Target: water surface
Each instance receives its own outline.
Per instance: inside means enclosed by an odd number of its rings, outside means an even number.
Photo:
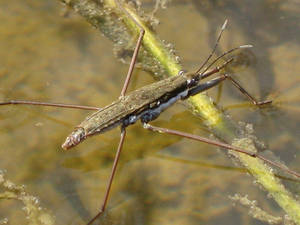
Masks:
[[[229,23],[218,52],[244,44],[253,44],[254,48],[243,53],[249,62],[235,70],[236,77],[257,99],[274,99],[276,107],[262,110],[249,106],[241,95],[227,83],[223,87],[218,103],[235,120],[253,124],[257,136],[266,143],[276,156],[292,169],[299,171],[299,112],[300,28],[300,6],[294,1],[231,1],[172,1],[165,10],[160,10],[157,16],[161,22],[156,31],[161,38],[174,44],[185,68],[189,70],[195,70],[212,50],[219,28],[227,17]],[[249,209],[238,204],[234,206],[227,196],[239,193],[257,201],[260,207],[277,216],[285,214],[253,181],[239,165],[235,165],[227,156],[213,147],[183,139],[149,132],[138,124],[129,128],[127,137],[108,207],[109,211],[104,224],[187,224],[264,224],[248,215]],[[128,66],[120,63],[113,55],[111,43],[79,16],[66,10],[58,1],[25,1],[13,0],[10,4],[0,3],[0,100],[24,99],[97,106],[101,107],[115,100],[119,95]],[[66,153],[60,147],[66,136],[89,114],[85,111],[25,106],[0,107],[0,169],[5,170],[5,177],[15,183],[26,185],[26,192],[38,197],[42,206],[55,216],[56,224],[82,224],[94,215],[99,207],[119,139],[119,129],[90,139]],[[154,124],[205,136],[210,136],[200,118],[196,118],[181,105],[176,105],[162,115]],[[0,205],[0,219],[6,217],[14,224],[26,224],[26,220],[19,204],[14,201],[3,201]],[[134,75],[130,90],[154,81],[147,73],[137,70]],[[295,193],[299,192],[298,182],[286,181]],[[146,11],[151,11],[153,4],[147,0]],[[209,92],[216,100],[218,88]]]

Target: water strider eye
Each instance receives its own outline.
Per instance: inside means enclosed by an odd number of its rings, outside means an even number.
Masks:
[[[197,82],[195,78],[195,74],[192,73],[188,73],[184,75],[186,78],[186,83],[188,87],[190,87],[194,86],[196,82]]]

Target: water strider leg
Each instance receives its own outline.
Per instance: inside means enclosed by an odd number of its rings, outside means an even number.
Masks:
[[[193,96],[199,93],[207,90],[217,85],[221,82],[226,79],[226,75],[223,74],[215,78],[210,80],[203,83],[198,84],[197,86],[193,88],[188,90],[188,94],[187,95],[184,99],[189,98],[191,96]]]
[[[117,168],[117,166],[120,156],[122,149],[122,148],[126,134],[126,129],[122,127],[121,130],[121,135],[118,147],[114,160],[113,166],[111,172],[111,174],[108,181],[104,197],[100,210],[87,224],[87,225],[91,225],[98,217],[102,215],[102,214],[105,210],[107,203],[108,199],[112,184],[113,179]]]
[[[118,5],[123,12],[129,17],[133,20],[140,29],[140,32],[136,45],[131,61],[127,75],[121,92],[120,97],[124,96],[128,87],[130,80],[136,61],[137,57],[145,31],[139,23],[124,9],[118,0],[115,0]],[[3,105],[28,105],[49,106],[53,107],[70,108],[79,109],[90,110],[98,110],[101,108],[89,106],[85,106],[69,104],[56,103],[40,102],[33,101],[19,100],[9,100],[11,101],[4,102],[0,102],[0,106]]]
[[[130,18],[131,18],[134,23],[139,27],[140,31],[139,35],[134,52],[132,57],[127,75],[121,92],[120,97],[123,97],[125,94],[129,84],[132,74],[137,58],[138,53],[142,42],[143,36],[144,38],[145,31],[141,25],[125,10],[119,1],[120,0],[115,0],[115,1],[121,10]]]
[[[286,166],[276,162],[274,162],[256,153],[250,152],[244,149],[231,145],[227,144],[223,142],[215,141],[210,139],[187,133],[175,130],[164,128],[154,126],[144,122],[143,127],[146,129],[157,132],[161,133],[165,133],[178,136],[183,137],[194,140],[221,147],[221,149],[231,150],[240,153],[242,153],[254,158],[258,158],[269,164],[282,170],[288,173],[289,174],[293,175],[298,178],[300,178],[300,174],[286,167]]]
[[[126,128],[121,126],[121,135],[119,144],[114,161],[110,177],[109,178],[106,190],[100,211],[87,223],[87,225],[91,225],[94,221],[102,215],[105,210],[107,203],[110,191],[119,160],[122,148],[126,133]],[[123,12],[134,21],[134,22],[140,29],[139,37],[138,38],[134,52],[132,57],[127,75],[120,95],[121,99],[125,94],[128,87],[137,58],[138,54],[142,41],[145,31],[139,23],[126,11],[118,0],[115,0],[116,3]]]
[[[258,105],[259,106],[272,103],[272,100],[258,101],[245,90],[239,83],[230,76],[229,75],[225,75],[227,80],[231,81],[232,84],[244,95],[255,105]]]
[[[234,85],[236,87],[241,91],[241,93],[245,95],[254,105],[258,105],[259,106],[272,103],[272,100],[260,101],[258,101],[253,97],[240,85],[229,75],[227,74],[223,74],[213,79],[203,83],[201,83],[197,86],[196,87],[191,89],[188,91],[188,95],[185,97],[187,98],[191,96],[195,95],[199,93],[207,90],[217,85],[221,82],[225,80],[225,79],[229,79]]]
[[[28,105],[45,106],[55,107],[68,108],[78,109],[89,110],[100,110],[100,108],[99,107],[87,106],[78,105],[68,104],[57,103],[41,102],[36,101],[18,100],[9,100],[11,101],[4,102],[0,102],[0,106],[5,105]]]

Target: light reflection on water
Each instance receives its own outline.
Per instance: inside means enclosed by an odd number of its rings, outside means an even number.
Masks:
[[[291,1],[252,1],[246,4],[239,1],[216,1],[214,6],[209,0],[192,3],[174,3],[166,10],[161,10],[157,16],[162,22],[157,28],[159,36],[174,43],[186,69],[196,69],[209,53],[216,37],[216,33],[225,19],[229,19],[229,26],[221,42],[220,51],[244,44],[251,44],[255,46],[250,53],[252,59],[250,67],[240,69],[236,72],[240,80],[252,94],[260,98],[274,98],[278,109],[262,110],[248,106],[240,108],[229,107],[228,111],[236,121],[242,120],[254,124],[257,136],[266,141],[271,149],[294,169],[299,171],[295,156],[299,147],[298,133],[299,91],[297,68],[299,59],[299,16],[300,7]],[[256,222],[247,216],[248,210],[240,206],[234,207],[227,196],[235,193],[249,194],[251,199],[257,199],[261,207],[270,210],[276,207],[264,194],[242,170],[235,167],[228,158],[212,147],[182,139],[151,133],[136,125],[129,129],[117,176],[115,180],[109,204],[110,213],[105,221],[108,224],[218,224],[247,224]],[[111,43],[93,29],[80,17],[73,14],[66,18],[62,17],[62,6],[56,2],[22,2],[15,0],[7,7],[1,3],[0,47],[0,99],[26,99],[100,106],[108,104],[118,97],[128,66],[120,64],[113,56]],[[77,224],[91,217],[99,207],[119,137],[118,129],[90,139],[73,150],[64,153],[60,147],[66,136],[89,113],[76,110],[31,107],[2,107],[0,112],[1,124],[0,129],[1,155],[0,168],[6,170],[6,176],[16,183],[25,184],[27,191],[39,197],[44,206],[56,216],[57,224]],[[208,136],[207,131],[198,129],[202,122],[179,106],[175,106],[162,115],[156,124]],[[236,91],[226,84],[223,89],[220,104],[226,106],[245,101]],[[9,217],[13,224],[25,224],[16,208],[1,204],[1,217]],[[153,81],[147,74],[137,71],[131,89]],[[211,92],[212,96],[217,96],[216,92]]]

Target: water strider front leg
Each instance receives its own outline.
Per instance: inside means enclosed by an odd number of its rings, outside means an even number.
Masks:
[[[246,150],[226,143],[209,139],[188,133],[183,132],[166,128],[158,127],[151,125],[148,123],[143,123],[144,128],[152,131],[161,133],[165,133],[182,137],[198,141],[209,144],[214,145],[221,148],[223,150],[231,150],[240,153],[245,154],[251,157],[260,159],[269,164],[282,170],[289,174],[293,175],[298,178],[300,178],[300,174],[299,173],[292,170],[291,170],[284,165],[270,160],[261,155]]]
[[[225,78],[229,80],[236,88],[252,102],[252,104],[260,106],[263,105],[272,103],[272,100],[258,101],[251,95],[235,80],[229,75],[225,75]]]
[[[226,75],[224,74],[225,75],[221,75],[215,78],[210,80],[203,83],[198,84],[197,86],[188,90],[188,93],[186,97],[182,99],[186,99],[197,94],[205,91],[217,85],[221,82],[226,79]]]
[[[236,81],[229,75],[227,74],[223,74],[215,78],[204,83],[201,83],[197,86],[189,90],[188,94],[186,98],[193,96],[199,93],[207,90],[217,85],[226,79],[230,80],[233,85],[244,95],[255,105],[259,106],[272,103],[272,100],[260,101],[258,101],[252,96]]]

